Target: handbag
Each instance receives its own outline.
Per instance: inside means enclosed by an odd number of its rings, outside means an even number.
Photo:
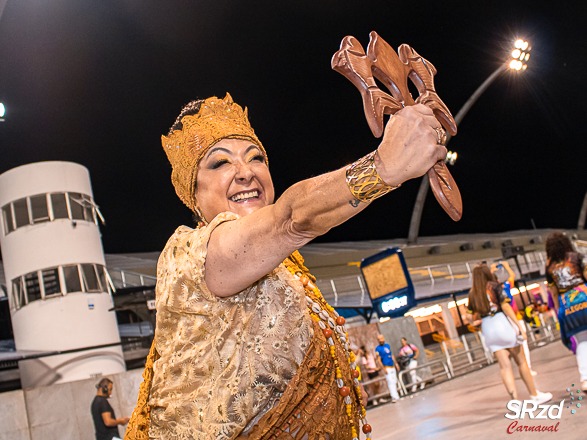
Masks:
[[[398,356],[397,360],[401,370],[403,370],[407,369],[412,358],[411,356],[407,355],[401,355],[399,356]]]

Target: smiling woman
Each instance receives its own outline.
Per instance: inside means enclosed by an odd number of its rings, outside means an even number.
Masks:
[[[324,299],[296,249],[367,208],[371,201],[398,187],[403,181],[424,174],[435,162],[444,158],[447,149],[435,143],[437,122],[429,108],[419,105],[398,112],[388,124],[380,148],[347,167],[294,184],[276,201],[265,149],[249,124],[247,113],[227,95],[223,100],[215,97],[188,103],[162,143],[172,167],[172,181],[179,197],[196,214],[197,229],[180,226],[166,244],[158,262],[156,296],[157,320],[156,331],[136,406],[125,439],[189,438],[194,439],[358,439],[360,426],[369,439],[371,430],[365,419],[365,396],[357,379],[359,374],[344,325],[345,321]]]
[[[199,165],[195,191],[195,198],[199,201],[199,209],[203,218],[213,218],[222,212],[229,211],[242,216],[249,214],[260,208],[273,203],[274,199],[274,190],[265,154],[260,148],[249,141],[238,139],[222,139],[204,155]]]

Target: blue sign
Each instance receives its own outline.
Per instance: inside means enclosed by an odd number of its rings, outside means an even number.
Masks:
[[[416,305],[415,292],[403,254],[400,248],[391,248],[364,259],[361,263],[361,270],[367,286],[373,305],[379,316],[396,317],[402,316],[413,307]]]

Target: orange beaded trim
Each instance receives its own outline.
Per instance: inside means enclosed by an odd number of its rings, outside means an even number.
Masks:
[[[317,322],[328,342],[330,354],[333,360],[335,367],[336,380],[340,395],[344,398],[346,413],[348,417],[353,440],[359,440],[357,428],[354,421],[351,394],[353,392],[357,404],[360,409],[359,417],[363,424],[362,431],[367,435],[366,440],[371,440],[371,428],[366,419],[366,411],[361,399],[361,390],[358,378],[360,373],[356,363],[356,358],[349,346],[349,338],[345,326],[345,318],[339,315],[337,311],[327,303],[317,286],[313,283],[315,279],[303,264],[303,260],[300,254],[296,252],[285,263],[289,271],[300,280],[306,293],[306,299],[309,311],[313,320]],[[337,339],[347,354],[347,361],[351,369],[350,387],[346,386],[336,353],[335,342],[333,338]]]

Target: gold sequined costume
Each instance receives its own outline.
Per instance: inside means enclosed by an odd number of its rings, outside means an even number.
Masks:
[[[208,238],[217,224],[238,218],[235,214],[222,213],[207,226],[193,230],[181,226],[169,241],[159,259],[157,293],[157,325],[152,356],[156,357],[152,375],[147,368],[139,402],[128,427],[125,439],[234,439],[245,435],[250,439],[351,439],[352,435],[345,404],[336,384],[336,368],[323,332],[307,310],[304,285],[291,272],[308,273],[300,258],[290,259],[243,292],[228,298],[217,298],[208,291],[202,276]],[[336,356],[344,378],[352,377],[345,350],[335,337]],[[357,429],[359,409],[353,391],[352,418]]]
[[[202,223],[196,230],[180,226],[169,240],[158,261],[156,295],[157,323],[153,344],[147,360],[137,403],[126,431],[125,440],[220,439],[346,440],[359,438],[359,418],[364,420],[365,410],[361,405],[354,354],[349,351],[344,321],[324,300],[307,270],[300,255],[296,252],[268,274],[241,292],[228,298],[218,298],[210,292],[204,280],[204,267],[210,233],[221,223],[238,219],[237,214],[226,212],[218,215],[208,224]],[[162,144],[172,166],[172,182],[179,197],[193,212],[199,212],[194,193],[198,163],[211,146],[225,138],[250,140],[264,150],[249,123],[246,112],[227,95],[223,100],[213,97],[202,101],[197,114],[182,116],[181,127],[162,137]],[[364,432],[370,433],[370,425],[363,425]]]

